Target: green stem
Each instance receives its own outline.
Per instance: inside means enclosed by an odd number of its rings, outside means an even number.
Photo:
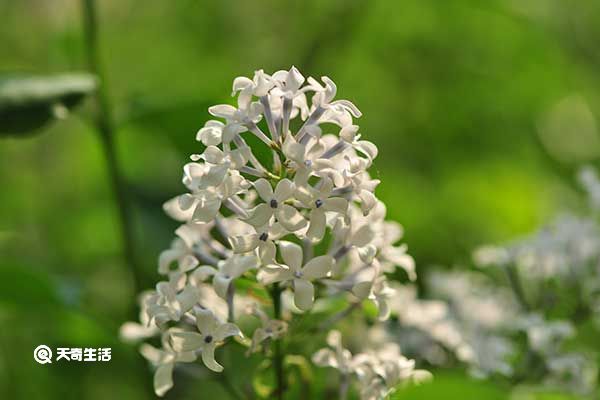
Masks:
[[[95,0],[82,0],[85,43],[85,48],[87,55],[87,61],[89,70],[94,73],[99,81],[99,85],[95,95],[96,110],[95,111],[94,122],[99,134],[113,191],[115,201],[117,205],[125,261],[130,269],[135,292],[139,292],[143,289],[141,268],[137,262],[135,254],[133,225],[132,220],[132,208],[128,199],[126,187],[117,155],[115,140],[115,128],[112,117],[110,100],[107,95],[107,86],[106,79],[103,74],[98,47],[98,27]]]
[[[273,362],[276,386],[275,393],[275,398],[282,400],[284,397],[284,389],[285,391],[284,382],[283,357],[283,353],[281,345],[281,339],[274,341],[274,351]],[[273,303],[274,319],[281,320],[281,290],[278,283],[274,283],[271,294]]]
[[[530,307],[527,301],[519,275],[514,265],[506,265],[505,269],[511,288],[515,296],[523,311],[528,312],[530,311]]]

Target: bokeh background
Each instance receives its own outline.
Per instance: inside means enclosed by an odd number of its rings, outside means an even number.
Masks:
[[[100,51],[117,128],[117,150],[134,210],[136,254],[143,268],[142,285],[149,288],[156,279],[156,256],[169,244],[175,224],[162,213],[161,203],[182,191],[181,167],[198,147],[194,134],[208,118],[207,106],[232,101],[228,96],[233,78],[262,68],[269,72],[295,65],[307,76],[329,76],[339,85],[338,97],[351,99],[364,113],[359,122],[364,136],[378,145],[380,152],[373,172],[383,181],[377,193],[388,206],[389,216],[404,225],[410,250],[423,277],[435,268],[469,267],[471,250],[478,245],[502,241],[534,229],[562,208],[581,206],[583,199],[573,182],[574,171],[584,163],[595,163],[600,155],[600,139],[597,123],[600,107],[600,1],[532,0],[279,1],[122,0],[99,2]],[[0,137],[0,399],[151,399],[151,372],[133,347],[118,342],[119,324],[134,317],[135,289],[123,259],[116,209],[98,135],[90,121],[91,103],[86,100],[68,119],[47,125],[33,134]],[[0,73],[50,74],[86,70],[81,3],[74,0],[0,0]],[[439,398],[504,399],[508,390],[500,383],[474,381],[460,371],[439,371],[433,384],[402,391],[403,399]],[[38,345],[113,348],[111,363],[36,365],[31,351]],[[199,394],[227,398],[215,382],[198,382],[183,376],[184,389],[171,394],[171,398],[198,398]],[[536,398],[567,398],[549,393]]]

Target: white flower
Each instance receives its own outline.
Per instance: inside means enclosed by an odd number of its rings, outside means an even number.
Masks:
[[[340,138],[351,146],[357,151],[365,156],[369,162],[369,165],[377,157],[378,153],[378,149],[372,142],[364,140],[360,140],[361,135],[358,134],[359,126],[355,125],[349,125],[342,128],[340,132]]]
[[[147,292],[142,292],[138,298],[138,302],[140,305],[140,311],[139,315],[140,323],[132,322],[127,322],[122,325],[119,330],[119,336],[124,342],[135,343],[141,340],[156,336],[160,331],[157,326],[151,323],[147,310],[146,301],[153,295],[153,291],[145,291]]]
[[[232,256],[225,260],[218,261],[218,269],[210,266],[202,266],[196,269],[193,274],[194,279],[205,281],[208,277],[213,276],[213,286],[217,295],[225,300],[227,297],[227,292],[234,279],[238,278],[251,269],[257,267],[257,258],[253,255],[239,255],[237,254]]]
[[[249,184],[246,180],[238,171],[229,169],[227,165],[223,166],[214,166],[210,168],[223,168],[223,175],[213,181],[213,179],[206,189],[197,189],[200,187],[205,187],[205,175],[200,174],[196,177],[192,174],[189,181],[196,180],[195,184],[187,187],[197,188],[190,193],[179,196],[179,205],[182,210],[194,209],[191,219],[192,222],[209,222],[213,221],[220,209],[224,201],[247,189]],[[188,166],[201,164],[190,163]]]
[[[277,87],[274,94],[283,96],[283,97],[291,99],[293,98],[301,93],[300,89],[305,80],[304,76],[300,72],[296,67],[293,67],[288,71],[281,70],[276,72],[272,75],[273,80]]]
[[[337,87],[333,81],[325,76],[321,78],[325,84],[324,88],[313,78],[309,78],[309,83],[312,89],[316,91],[313,97],[313,108],[316,110],[322,109],[324,112],[319,121],[334,123],[342,127],[352,124],[352,117],[359,118],[362,114],[354,104],[347,100],[333,100],[337,92]]]
[[[187,363],[196,361],[196,356],[194,352],[176,352],[171,346],[169,342],[169,334],[165,333],[162,337],[162,349],[157,349],[149,344],[143,344],[140,349],[140,353],[157,368],[154,377],[154,389],[157,396],[162,397],[169,390],[173,387],[172,374],[174,367],[177,362],[185,362]]]
[[[184,273],[195,268],[199,263],[194,253],[194,247],[197,237],[193,231],[193,228],[183,224],[176,232],[179,238],[174,239],[171,245],[171,248],[162,252],[159,257],[159,273],[165,275],[171,272],[170,266],[175,261],[177,261],[177,272]]]
[[[206,122],[204,127],[200,129],[197,133],[196,140],[202,142],[205,146],[218,145],[222,142],[223,130],[225,125],[221,122],[216,120],[210,120]],[[234,138],[229,138],[228,142]]]
[[[331,367],[339,370],[343,374],[353,373],[355,367],[352,355],[350,351],[342,347],[342,341],[341,332],[332,329],[327,336],[327,344],[331,347],[321,349],[313,355],[312,360],[315,365],[323,367]]]
[[[185,284],[186,280],[186,275],[181,273],[173,273],[170,277],[168,282],[159,282],[156,286],[156,292],[149,296],[146,300],[145,306],[149,317],[149,321],[154,322],[159,326],[168,321],[177,321],[198,302],[199,296],[197,288]]]
[[[254,186],[259,195],[265,202],[260,204],[254,208],[246,222],[256,227],[265,226],[274,215],[276,219],[285,229],[293,232],[303,228],[307,223],[295,207],[284,203],[294,195],[295,188],[293,182],[287,179],[282,179],[277,185],[274,192],[270,183],[265,179],[259,179],[254,182]]]
[[[333,184],[331,180],[327,178],[323,178],[316,189],[309,185],[298,187],[296,191],[296,197],[302,204],[302,206],[310,209],[309,218],[310,222],[309,227],[306,233],[306,237],[313,242],[317,242],[323,239],[326,228],[326,219],[325,212],[334,212],[340,214],[344,214],[348,206],[348,201],[340,197],[330,197],[333,189]]]
[[[232,96],[239,92],[239,96],[242,98],[241,102],[245,104],[249,103],[253,95],[259,97],[266,96],[275,83],[271,77],[262,70],[256,71],[252,80],[246,77],[238,77],[234,79],[232,90]]]
[[[261,325],[260,327],[255,329],[252,338],[252,343],[247,353],[254,353],[259,351],[262,344],[268,340],[276,340],[281,338],[287,331],[287,323],[283,321],[271,319],[268,316],[258,305],[254,303],[247,309],[247,313],[251,314],[260,319]]]
[[[288,233],[277,221],[260,227],[253,227],[255,233],[248,233],[246,234],[233,236],[228,238],[232,248],[235,253],[246,253],[258,248],[258,254],[262,264],[269,264],[275,262],[276,248],[274,241]]]
[[[334,163],[329,159],[320,157],[324,153],[325,147],[324,141],[317,139],[311,141],[307,144],[298,143],[292,135],[288,135],[284,142],[282,150],[289,162],[290,166],[295,169],[294,181],[296,185],[306,185],[311,175],[315,175],[323,177],[334,172]]]
[[[388,286],[385,276],[378,273],[377,268],[375,268],[375,276],[373,281],[365,281],[359,282],[353,286],[352,293],[359,298],[362,299],[368,298],[374,302],[378,310],[378,319],[382,321],[388,319],[391,311],[389,305],[389,300],[394,297],[396,291]]]
[[[327,255],[315,257],[302,266],[303,258],[303,252],[301,247],[295,243],[284,241],[279,241],[279,248],[285,265],[270,265],[263,268],[259,273],[259,278],[263,284],[269,284],[279,282],[292,282],[294,291],[294,304],[301,310],[306,311],[312,308],[314,300],[314,288],[312,281],[325,277],[330,271],[333,265],[334,261],[332,257]]]
[[[203,363],[210,369],[216,372],[221,372],[224,368],[214,359],[214,352],[216,347],[228,337],[233,336],[242,336],[241,332],[235,324],[231,323],[221,323],[210,310],[202,309],[195,309],[195,314],[197,327],[200,333],[195,332],[175,331],[171,331],[171,338],[173,349],[179,352],[200,352]]]

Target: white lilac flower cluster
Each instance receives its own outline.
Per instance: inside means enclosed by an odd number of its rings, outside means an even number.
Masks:
[[[598,366],[583,352],[568,350],[568,341],[577,335],[578,328],[588,321],[596,321],[596,330],[600,327],[600,229],[597,213],[600,208],[600,181],[592,168],[586,167],[579,172],[579,181],[587,193],[590,211],[584,215],[564,214],[533,234],[504,246],[484,246],[474,253],[475,263],[495,274],[494,266],[506,274],[508,284],[512,289],[520,306],[514,318],[516,330],[525,333],[528,345],[527,352],[538,367],[529,370],[536,370],[537,378],[546,384],[580,393],[589,393],[594,390],[598,376]]]
[[[409,360],[401,354],[399,346],[394,343],[387,343],[377,350],[372,350],[354,355],[347,349],[342,346],[342,337],[339,331],[333,330],[328,333],[327,341],[328,347],[321,349],[313,355],[312,359],[317,366],[337,368],[341,376],[340,398],[346,398],[345,393],[350,378],[355,376],[358,382],[361,399],[366,400],[373,400],[386,398],[394,392],[399,384],[405,384],[410,382],[419,383],[431,379],[431,375],[428,371],[416,369],[414,360]]]
[[[434,299],[421,299],[417,297],[416,287],[408,285],[394,287],[396,295],[390,303],[390,311],[393,318],[380,325],[372,327],[367,334],[372,344],[393,342],[400,345],[405,356],[420,360],[432,365],[443,366],[452,365],[455,360],[467,364],[471,375],[482,378],[497,375],[509,376],[514,372],[509,361],[515,350],[508,339],[501,334],[510,330],[518,309],[511,298],[510,293],[503,289],[493,289],[491,282],[487,282],[484,277],[458,271],[432,272],[427,280],[429,292]]]
[[[584,351],[574,351],[570,342],[577,334],[577,326],[586,321],[578,321],[578,316],[573,314],[557,317],[549,314],[556,314],[559,309],[530,308],[524,309],[508,287],[497,286],[495,279],[476,271],[439,271],[431,274],[427,282],[428,291],[434,299],[418,299],[413,287],[407,286],[396,289],[397,293],[390,305],[391,313],[394,318],[376,327],[370,328],[367,335],[371,343],[399,343],[405,356],[439,366],[453,366],[456,360],[467,365],[471,375],[477,378],[492,378],[501,377],[517,383],[539,383],[547,388],[587,395],[593,392],[597,385],[598,368],[592,357]]]
[[[278,71],[271,75],[258,70],[253,78],[239,77],[234,80],[232,96],[237,96],[237,107],[226,104],[209,107],[209,113],[218,119],[208,121],[195,138],[204,145],[204,152],[190,156],[192,161],[184,166],[183,183],[189,191],[164,204],[166,213],[182,223],[170,248],[160,255],[158,272],[166,278],[142,298],[142,325],[129,323],[123,327],[123,336],[136,339],[157,335],[162,337],[162,349],[144,345],[141,353],[156,366],[155,391],[161,396],[172,387],[172,371],[175,364],[193,362],[199,357],[209,369],[219,372],[224,369],[215,359],[215,350],[230,337],[249,347],[249,352],[258,352],[291,332],[282,312],[281,294],[293,293],[293,312],[308,312],[321,296],[339,296],[355,304],[371,299],[377,307],[382,321],[389,315],[388,303],[395,292],[387,285],[385,273],[402,267],[411,281],[415,279],[415,266],[404,245],[395,245],[403,236],[399,224],[385,221],[386,208],[373,194],[380,180],[372,179],[367,172],[378,152],[374,144],[363,139],[352,119],[362,116],[360,111],[348,100],[335,100],[337,88],[331,79],[323,76],[322,83],[312,78],[305,79],[293,66],[289,71]],[[388,360],[365,356],[356,372],[369,399],[381,397],[398,383],[425,374],[414,370],[412,362],[403,358]],[[236,318],[239,301],[248,302],[251,297],[259,304],[246,304],[247,311],[261,321],[252,334],[243,335]]]

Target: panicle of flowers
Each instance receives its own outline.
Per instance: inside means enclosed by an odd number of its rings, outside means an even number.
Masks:
[[[429,293],[434,298],[424,299],[418,298],[416,286],[392,284],[396,294],[389,303],[390,313],[394,318],[369,329],[367,336],[371,345],[376,347],[382,343],[397,343],[402,349],[404,355],[430,365],[443,366],[451,365],[457,361],[466,364],[471,375],[482,378],[496,375],[511,376],[513,371],[510,361],[516,350],[512,344],[502,333],[513,330],[510,323],[517,314],[517,306],[512,299],[509,292],[504,289],[492,289],[492,284],[483,277],[461,271],[438,271],[430,274],[426,282]]]
[[[525,334],[527,341],[527,352],[535,362],[535,369],[528,365],[522,366],[521,374],[557,388],[585,394],[594,390],[598,377],[598,368],[586,353],[567,350],[567,342],[578,334],[578,327],[590,320],[599,328],[600,294],[600,226],[597,219],[597,212],[600,205],[600,182],[594,169],[590,167],[583,167],[578,174],[579,180],[588,197],[588,212],[581,214],[567,213],[560,215],[537,232],[503,246],[484,246],[474,253],[474,262],[493,275],[499,271],[505,275],[507,284],[512,290],[520,306],[514,318],[514,330]]]
[[[415,361],[408,359],[401,354],[399,346],[393,343],[388,343],[379,350],[371,350],[353,355],[349,350],[342,346],[342,337],[339,331],[331,330],[327,337],[328,347],[321,349],[314,354],[312,358],[315,364],[322,367],[330,367],[338,370],[340,377],[340,398],[345,398],[351,378],[355,378],[358,385],[361,399],[366,400],[372,400],[385,398],[394,392],[399,385],[409,383],[420,383],[431,379],[431,374],[427,371],[415,368]]]
[[[259,69],[252,78],[238,77],[233,82],[232,95],[237,97],[236,105],[222,104],[209,107],[212,117],[197,133],[196,140],[202,143],[202,151],[193,154],[183,168],[182,182],[188,191],[165,203],[164,212],[181,223],[171,247],[160,254],[158,271],[163,277],[154,290],[143,297],[142,312],[143,331],[139,325],[128,325],[122,335],[140,339],[156,333],[162,337],[162,349],[143,347],[142,354],[157,366],[154,390],[161,396],[173,386],[171,374],[175,364],[200,360],[211,370],[218,372],[224,370],[215,357],[215,349],[232,340],[249,347],[248,352],[269,354],[269,344],[293,334],[280,296],[292,293],[294,312],[309,312],[317,302],[337,297],[348,299],[352,308],[364,300],[372,301],[378,309],[381,321],[389,316],[389,302],[396,292],[387,284],[386,275],[401,267],[412,281],[416,278],[414,259],[408,255],[406,245],[396,245],[402,237],[402,227],[385,219],[386,209],[373,193],[379,182],[367,173],[379,151],[374,144],[364,139],[354,120],[362,114],[349,100],[336,100],[337,87],[329,77],[307,79],[295,68],[268,74]],[[373,356],[363,359],[353,371],[366,386],[375,385],[366,398],[382,398],[397,383],[420,374],[410,361],[398,355],[395,360],[383,360]],[[245,334],[239,308],[245,308],[260,321],[260,326]],[[256,293],[271,294],[270,301]]]

